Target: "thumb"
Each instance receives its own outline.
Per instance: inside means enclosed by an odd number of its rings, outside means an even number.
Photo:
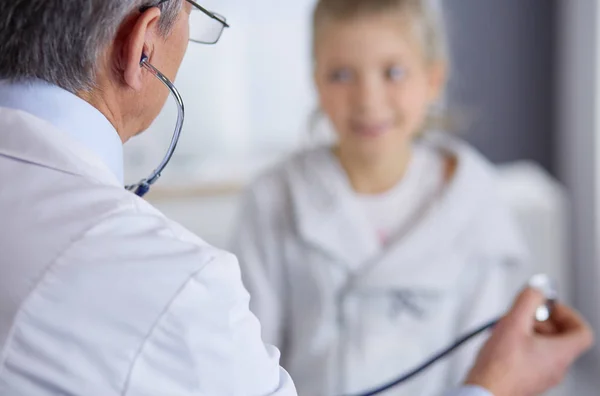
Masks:
[[[506,319],[513,323],[520,331],[533,332],[535,323],[535,315],[537,308],[545,303],[545,297],[543,293],[536,289],[529,287],[524,289],[516,299],[513,306]]]

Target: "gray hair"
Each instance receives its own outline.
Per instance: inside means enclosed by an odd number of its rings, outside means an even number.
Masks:
[[[126,18],[143,6],[156,4],[159,0],[0,0],[0,78],[12,81],[24,81],[34,79],[41,79],[74,93],[91,89],[95,85],[98,61],[106,48],[116,35],[118,29]],[[168,35],[177,18],[183,0],[171,0],[160,5],[162,13],[160,25],[162,35]]]

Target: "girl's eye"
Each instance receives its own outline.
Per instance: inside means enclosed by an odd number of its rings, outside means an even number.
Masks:
[[[387,78],[392,81],[399,81],[405,78],[407,73],[405,68],[398,66],[394,66],[389,68],[386,72],[386,78]]]
[[[350,81],[352,77],[352,72],[348,69],[340,69],[333,71],[330,75],[330,81],[336,83],[344,83]]]

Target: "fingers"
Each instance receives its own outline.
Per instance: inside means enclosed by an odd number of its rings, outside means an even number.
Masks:
[[[538,307],[545,303],[545,296],[539,291],[532,288],[525,288],[517,298],[511,310],[507,316],[507,319],[520,331],[525,331],[531,334],[534,330],[535,322],[535,313]]]
[[[551,316],[548,320],[541,322],[536,322],[534,327],[537,334],[544,335],[570,335],[584,329],[587,325],[584,319],[576,312],[566,306],[556,302],[553,306]]]
[[[557,303],[550,319],[558,331],[558,336],[573,344],[573,347],[583,351],[591,347],[594,341],[593,333],[590,326],[580,314],[566,306],[562,304]]]
[[[557,328],[563,332],[567,332],[571,330],[576,330],[587,325],[584,319],[575,311],[564,305],[560,303],[556,303],[553,310],[550,320],[557,326]]]
[[[536,334],[541,335],[547,335],[545,336],[555,335],[559,333],[559,330],[555,323],[551,320],[549,320],[542,322],[538,322],[536,321],[534,326],[535,332]]]
[[[530,334],[536,333],[543,336],[551,337],[556,348],[564,348],[573,352],[579,354],[591,347],[594,341],[594,337],[590,327],[584,319],[577,312],[562,304],[556,302],[550,320],[545,323],[536,322],[535,317],[535,313],[537,308],[546,302],[543,293],[533,288],[526,288],[517,298],[512,309],[506,317],[507,327],[522,332]]]
[[[593,345],[594,338],[590,327],[582,317],[575,311],[561,304],[557,304],[549,321],[536,324],[536,342],[543,350],[552,351],[553,356],[560,357],[558,366],[561,371],[569,366],[581,355]]]

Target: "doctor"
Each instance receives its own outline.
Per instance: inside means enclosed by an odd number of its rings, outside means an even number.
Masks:
[[[215,18],[191,0],[0,0],[0,220],[0,395],[38,396],[61,395],[183,395],[296,395],[292,380],[279,366],[279,352],[260,341],[260,325],[248,308],[249,297],[242,285],[236,257],[211,247],[123,188],[122,172],[122,143],[147,128],[163,106],[169,92],[139,60],[143,58],[173,80],[190,39],[203,42],[203,38],[189,36],[189,19],[192,12]],[[484,348],[464,387],[450,394],[463,395],[528,396],[540,393],[558,381],[572,362],[593,343],[587,324],[570,308],[559,306],[551,323],[542,328],[534,324],[533,312],[544,300],[535,290],[525,290]]]

